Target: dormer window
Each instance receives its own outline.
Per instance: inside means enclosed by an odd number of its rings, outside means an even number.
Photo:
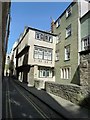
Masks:
[[[36,39],[40,39],[40,33],[38,32],[36,32],[35,37]]]
[[[59,18],[56,23],[56,27],[57,29],[60,25],[60,18]]]
[[[71,7],[69,7],[66,11],[66,18],[67,18],[71,15],[72,11],[71,13]]]

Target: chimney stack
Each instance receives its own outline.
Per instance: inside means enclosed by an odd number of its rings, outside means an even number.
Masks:
[[[51,25],[51,33],[54,33],[54,29],[55,23],[54,25],[54,20],[52,20]]]

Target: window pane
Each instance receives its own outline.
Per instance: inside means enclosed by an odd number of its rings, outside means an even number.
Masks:
[[[34,58],[38,58],[38,50],[34,50]]]
[[[47,52],[48,51],[44,51],[44,59],[47,60],[48,59]]]
[[[70,58],[70,46],[66,46],[65,49],[65,60],[69,60]]]
[[[43,70],[43,77],[46,77],[46,72],[47,71]]]
[[[43,51],[39,49],[39,58],[42,59],[43,59]]]
[[[47,52],[48,58],[48,60],[52,60],[52,52],[50,51]]]

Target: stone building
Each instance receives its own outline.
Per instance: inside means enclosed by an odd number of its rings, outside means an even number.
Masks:
[[[15,78],[16,72],[16,57],[14,52],[14,48],[17,46],[18,42],[19,41],[15,41],[15,43],[13,45],[9,55],[10,57],[9,72],[10,76],[14,76]]]
[[[9,2],[0,2],[0,119],[2,115],[2,78],[4,74],[5,59],[7,48],[8,39],[9,33],[10,19],[10,7],[11,3]]]
[[[89,86],[90,88],[90,11],[89,11],[80,19],[81,21],[81,45],[80,60],[80,84],[83,86]]]
[[[1,14],[2,18],[2,75],[4,75],[4,71],[5,61],[7,49],[8,39],[10,31],[9,28],[10,30],[10,9],[11,3],[9,2],[3,2],[1,3],[2,5],[2,16]]]
[[[80,56],[79,52],[81,51],[81,29],[80,18],[85,14],[88,12],[88,6],[90,3],[86,2],[82,1],[84,2],[72,2],[60,16],[54,23],[53,26],[53,33],[58,34],[58,38],[56,44],[56,52],[55,69],[55,79],[56,83],[67,84],[75,84],[80,85],[79,65],[80,63]]]
[[[90,96],[90,54],[90,12],[90,4],[88,1],[85,1],[81,2],[72,2],[67,8],[53,24],[50,25],[52,25],[53,33],[58,34],[58,38],[56,44],[56,52],[55,71],[55,83],[47,82],[46,83],[46,91],[52,93],[70,101],[78,104],[79,103],[89,96]],[[90,97],[88,97],[89,98],[90,100]]]
[[[6,54],[5,65],[4,72],[4,76],[9,76],[9,68],[10,58],[9,54]]]
[[[28,86],[34,86],[39,89],[42,88],[44,88],[44,85],[45,81],[55,81],[54,69],[55,53],[55,49],[56,35],[55,35],[51,33],[40,30],[34,28],[28,27],[26,27],[23,34],[21,34],[19,40],[18,44],[15,48],[14,50],[14,54],[16,57],[16,64],[17,78],[22,82],[24,82],[28,84]]]

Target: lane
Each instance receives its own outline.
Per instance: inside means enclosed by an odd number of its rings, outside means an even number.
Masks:
[[[52,120],[54,118],[58,118],[64,120],[64,118],[60,115],[58,114],[50,108],[46,104],[41,101],[36,97],[31,94],[18,84],[14,81],[12,80],[14,79],[5,79],[4,82],[4,87],[3,103],[4,103],[3,108],[3,118],[41,118],[50,119]],[[6,102],[4,102],[4,101],[6,100]]]
[[[14,81],[15,86],[22,92],[23,96],[24,94],[27,98],[28,96],[29,101],[31,101],[33,105],[34,104],[38,109],[39,107],[39,109],[43,114],[49,118],[61,118],[62,120],[66,119],[65,120],[67,119],[65,118],[51,109],[51,108],[41,101],[36,97],[31,94],[29,94],[31,93],[25,90],[25,89],[15,82]]]
[[[4,90],[4,93],[6,93],[6,97],[5,96],[4,94],[4,98],[6,98],[6,101],[5,104],[3,100],[3,102],[4,106],[2,107],[6,107],[3,109],[4,114],[3,112],[3,119],[6,118],[43,118],[47,117],[45,116],[36,109],[32,103],[30,103],[28,99],[22,95],[23,94],[19,92],[21,91],[18,91],[14,84],[12,83],[10,79],[7,80],[6,78],[4,83],[6,83],[6,92]]]
[[[61,116],[56,113],[50,108],[45,104],[43,103],[37,98],[31,94],[22,87],[20,85],[16,84],[17,89],[27,98],[28,98],[29,101],[35,106],[36,106],[37,109],[45,116],[47,117],[45,118],[63,118]],[[14,82],[14,84],[15,84],[15,83]]]

